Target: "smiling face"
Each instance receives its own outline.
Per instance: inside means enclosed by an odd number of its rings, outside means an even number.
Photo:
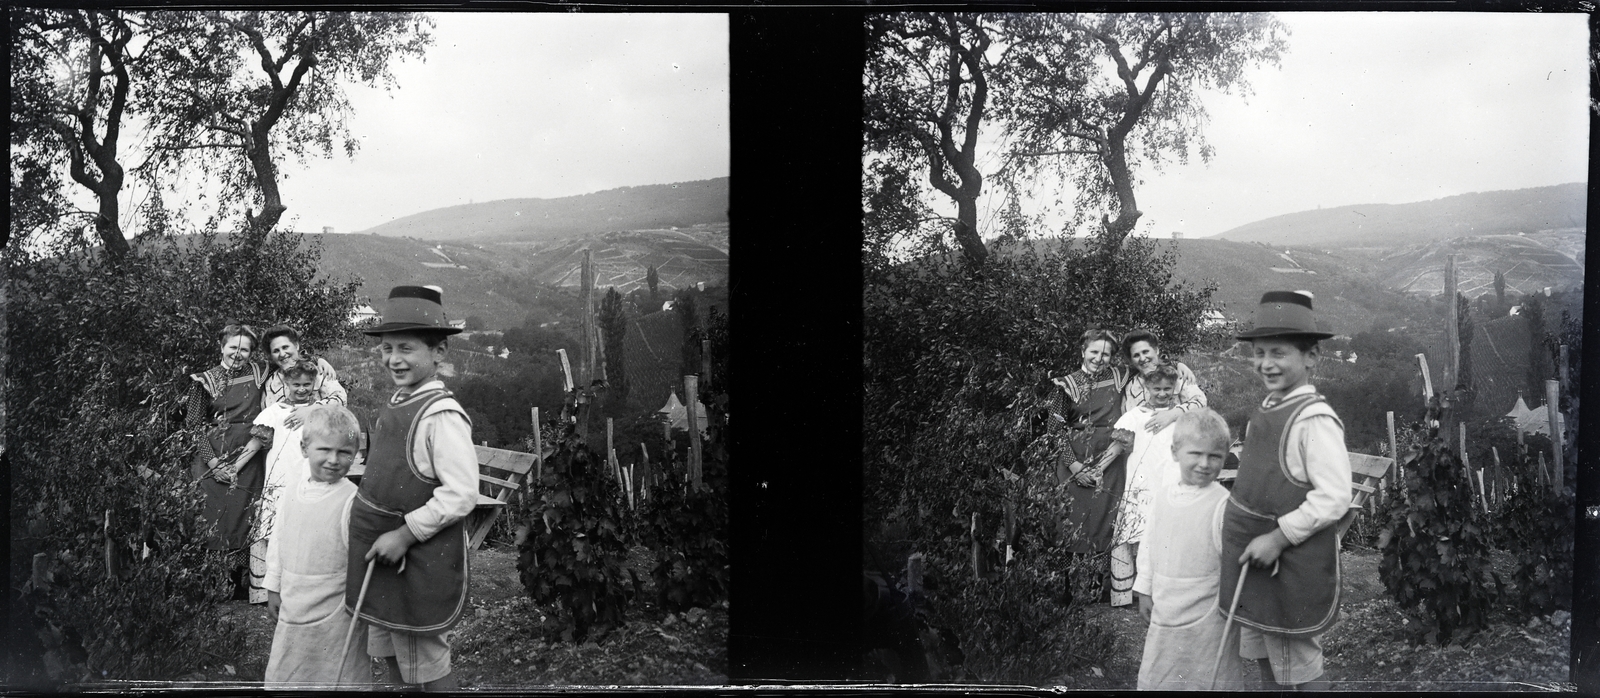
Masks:
[[[1082,367],[1084,371],[1092,375],[1100,370],[1111,361],[1114,354],[1114,348],[1111,342],[1104,340],[1095,340],[1085,347],[1082,357]]]
[[[285,378],[285,383],[288,395],[291,401],[296,404],[309,404],[316,394],[314,386],[315,379],[313,375],[303,374]]]
[[[282,368],[287,370],[299,357],[299,346],[288,337],[282,335],[273,338],[268,347],[272,361]]]
[[[1194,486],[1204,486],[1214,481],[1222,469],[1227,452],[1227,443],[1194,435],[1186,435],[1187,437],[1176,440],[1172,446],[1173,457],[1179,466],[1180,479],[1183,484]]]
[[[253,350],[253,341],[248,335],[238,334],[228,338],[223,343],[221,349],[221,365],[230,370],[242,365],[248,360]]]
[[[1141,374],[1147,374],[1157,366],[1160,360],[1160,351],[1148,341],[1137,341],[1130,347],[1129,354],[1131,365]]]
[[[1311,370],[1319,357],[1317,348],[1313,345],[1307,351],[1303,351],[1289,340],[1278,338],[1259,338],[1253,340],[1253,367],[1273,397],[1280,397],[1308,383]]]
[[[1157,409],[1164,409],[1175,405],[1177,393],[1175,381],[1164,378],[1155,378],[1144,382],[1144,386],[1146,390],[1146,402],[1149,407]]]
[[[409,332],[394,332],[382,334],[379,348],[383,363],[396,387],[402,390],[411,390],[434,378],[445,351],[444,345],[429,347],[421,335]]]
[[[310,477],[318,482],[332,483],[345,476],[351,467],[357,452],[356,440],[345,435],[330,433],[314,433],[308,430],[302,440],[302,449],[307,459]]]

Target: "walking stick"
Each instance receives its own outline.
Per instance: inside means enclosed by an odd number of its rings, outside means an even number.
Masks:
[[[359,614],[365,598],[377,558],[375,557],[369,560],[362,585],[358,594],[358,600],[353,612],[352,622],[347,630],[336,685],[342,682],[342,669],[347,661],[355,629],[359,622]]]
[[[1222,637],[1214,663],[1210,687],[1213,691],[1216,687],[1217,677],[1228,639],[1235,616],[1236,608],[1250,564],[1248,561],[1241,565],[1239,577],[1227,617]]]

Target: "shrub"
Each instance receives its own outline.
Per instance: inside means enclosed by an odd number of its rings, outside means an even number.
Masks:
[[[976,512],[982,540],[1004,520],[1005,480],[1001,468],[1028,477],[1054,454],[1024,455],[1038,435],[1038,417],[1049,391],[1048,377],[1075,371],[1081,359],[1079,336],[1092,326],[1124,331],[1143,326],[1161,335],[1166,354],[1179,356],[1199,339],[1199,323],[1213,288],[1194,289],[1171,280],[1172,253],[1157,255],[1150,241],[1131,237],[1113,257],[1103,258],[1070,241],[1042,250],[1033,246],[996,244],[989,262],[976,274],[947,258],[932,257],[904,265],[873,270],[864,291],[864,352],[863,511],[869,532],[899,518],[915,545],[950,582],[940,602],[948,604],[946,626],[980,634],[985,614],[1051,584],[1058,536],[1023,537],[1024,557],[1010,567],[1000,588],[972,590],[971,547],[962,541]],[[1095,642],[1092,637],[1051,635],[1055,632],[1087,633],[1083,628],[1049,630],[1067,621],[1070,609],[1042,607],[1053,602],[1041,597],[1025,622],[1025,641],[1052,648],[1040,663],[1065,662],[1065,653],[1086,654],[1072,642]],[[1024,680],[1012,671],[1030,675],[1044,666],[1029,668],[1000,655],[1011,640],[994,635],[964,637],[969,667],[982,667],[988,681]],[[1027,496],[1033,504],[1057,495],[1038,490]]]
[[[627,565],[626,503],[601,451],[588,445],[568,414],[577,404],[571,397],[562,416],[541,426],[541,431],[553,444],[554,452],[545,459],[543,476],[538,485],[538,500],[526,521],[517,565],[522,583],[536,604],[557,604],[566,612],[560,633],[562,641],[581,642],[592,636],[600,636],[623,623],[627,605],[637,590],[638,581]]]
[[[6,249],[8,275],[7,443],[13,492],[12,584],[20,589],[33,554],[42,552],[54,568],[55,582],[30,592],[25,609],[55,636],[78,638],[83,654],[69,647],[59,650],[71,660],[56,677],[89,675],[119,679],[171,679],[217,657],[234,657],[240,637],[218,621],[212,604],[227,597],[229,561],[206,549],[199,515],[201,499],[188,471],[196,439],[182,430],[183,406],[192,382],[187,376],[217,364],[217,331],[229,321],[298,325],[313,352],[343,339],[355,284],[336,284],[315,274],[320,247],[292,233],[276,232],[255,244],[221,240],[209,233],[180,239],[157,235],[143,236],[121,262],[110,262],[86,249]]]
[[[1517,564],[1511,578],[1517,587],[1517,609],[1526,616],[1544,616],[1556,610],[1572,610],[1575,499],[1571,490],[1563,487],[1557,492],[1536,471],[1541,467],[1535,454],[1549,449],[1548,437],[1536,436],[1529,439],[1525,449],[1518,451],[1514,446],[1504,451],[1509,479],[1517,485],[1495,513],[1496,536],[1500,547],[1515,556]],[[1547,473],[1554,470],[1546,458]]]
[[[653,453],[663,453],[660,483],[652,485],[651,496],[644,509],[643,542],[657,554],[652,574],[660,606],[674,610],[707,606],[726,597],[729,578],[728,527],[727,377],[728,326],[726,314],[711,311],[706,337],[710,340],[712,371],[709,381],[713,391],[700,397],[707,407],[707,436],[702,440],[701,487],[696,488],[683,480],[687,465],[687,438],[675,438],[669,446],[651,420],[641,423],[638,432],[649,433]],[[702,335],[696,329],[690,338],[698,344]]]
[[[1401,608],[1422,610],[1422,639],[1444,645],[1461,631],[1474,632],[1488,627],[1488,612],[1502,590],[1502,582],[1490,567],[1488,520],[1479,507],[1477,497],[1465,482],[1465,467],[1434,428],[1429,429],[1427,440],[1400,460],[1377,542],[1382,554],[1379,569],[1382,583]]]

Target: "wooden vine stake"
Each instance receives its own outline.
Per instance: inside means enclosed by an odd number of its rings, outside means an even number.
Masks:
[[[1494,460],[1495,476],[1492,480],[1493,490],[1491,497],[1497,507],[1502,506],[1505,498],[1504,487],[1500,482],[1503,469],[1497,448],[1492,446],[1491,451]]]
[[[1546,380],[1546,401],[1553,452],[1552,474],[1551,481],[1552,491],[1559,493],[1564,485],[1564,450],[1563,433],[1559,408],[1560,384],[1558,380]]]
[[[1409,502],[1409,496],[1404,487],[1404,479],[1400,477],[1399,468],[1401,461],[1399,457],[1394,417],[1394,411],[1388,411],[1386,416],[1391,456],[1394,460],[1395,467],[1380,481],[1380,489],[1389,476],[1395,477],[1400,484],[1405,501]],[[1380,490],[1380,496],[1387,496],[1381,494],[1384,490]]]
[[[543,453],[542,450],[542,437],[539,418],[539,407],[533,406],[532,411],[534,446],[536,469],[536,475],[537,481],[542,482]]]
[[[703,387],[707,393],[712,392],[709,348],[709,339],[702,339],[701,344],[702,372]]]
[[[648,451],[644,443],[641,441],[639,445],[641,450],[642,458],[641,462],[645,464],[647,468],[647,475],[651,473],[653,469],[649,467],[649,460]],[[650,492],[650,483],[647,479],[641,492],[641,499],[649,500]]]
[[[570,393],[574,388],[574,383],[571,366],[565,349],[558,349],[556,350],[560,357],[563,371],[564,385],[564,391]]]
[[[1463,471],[1467,481],[1469,492],[1472,492],[1473,488],[1474,473],[1470,465],[1466,449],[1466,425],[1464,421],[1459,424],[1459,448],[1458,452],[1463,466]],[[1481,496],[1481,491],[1476,493]]]
[[[1424,406],[1426,410],[1433,396],[1433,390],[1426,355],[1421,352],[1415,355],[1419,362],[1421,372],[1424,382]]]
[[[688,429],[690,441],[688,468],[691,485],[694,490],[699,490],[701,486],[701,441],[698,427],[699,423],[697,387],[697,377],[693,375],[684,375],[684,381],[686,397],[685,403],[688,417]]]

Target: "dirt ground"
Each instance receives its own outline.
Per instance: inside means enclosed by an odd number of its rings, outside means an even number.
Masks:
[[[1370,549],[1341,553],[1341,622],[1324,636],[1325,672],[1335,691],[1468,691],[1577,690],[1569,678],[1570,614],[1560,611],[1548,617],[1517,624],[1509,601],[1504,601],[1492,612],[1490,629],[1445,647],[1411,643],[1411,623],[1386,595],[1378,575],[1379,553]],[[1061,686],[1084,689],[1128,689],[1135,688],[1146,626],[1133,607],[1114,608],[1102,604],[1089,608],[1089,620],[1112,628],[1119,644],[1114,659],[1105,666],[1057,678]],[[1260,671],[1247,663],[1245,670],[1246,685],[1259,685]],[[1515,589],[1509,584],[1504,599],[1515,599]],[[1509,567],[1509,560],[1496,560],[1496,568]],[[1502,570],[1502,577],[1509,580],[1508,570]]]
[[[515,550],[486,547],[471,553],[469,604],[462,621],[451,631],[452,667],[462,689],[511,689],[534,686],[597,685],[726,685],[728,617],[726,601],[708,609],[691,609],[679,616],[654,607],[648,585],[630,609],[627,624],[604,637],[579,645],[548,640],[556,626],[549,609],[540,609],[526,594],[517,575]],[[260,686],[271,647],[273,624],[264,606],[231,601],[224,610],[226,615],[244,620],[246,655],[238,658],[217,658],[203,670],[181,678],[178,687],[215,688]],[[640,546],[631,553],[629,563],[649,585],[650,552]],[[382,664],[373,660],[374,680],[382,679]]]

